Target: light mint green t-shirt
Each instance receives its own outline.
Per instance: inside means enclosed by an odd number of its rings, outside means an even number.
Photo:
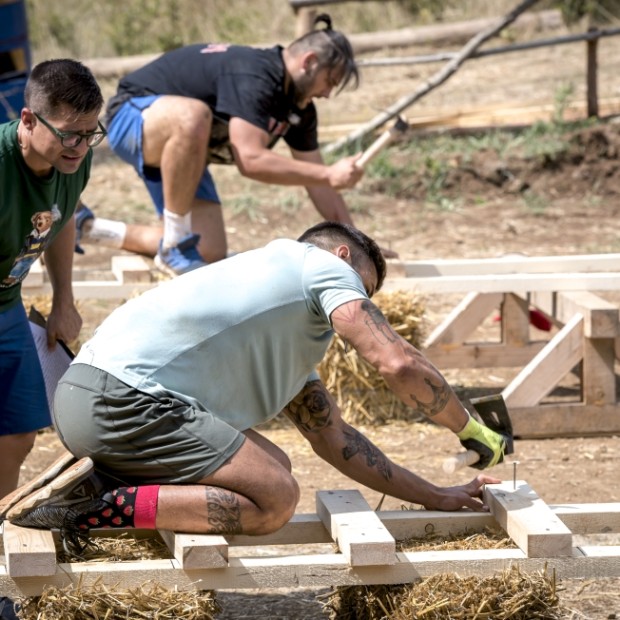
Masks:
[[[239,254],[169,281],[128,302],[113,312],[96,331],[92,339],[83,346],[74,363],[87,363],[108,372],[129,385],[158,397],[172,395],[216,415],[239,430],[248,429],[277,415],[296,395],[310,377],[316,378],[315,368],[324,356],[333,334],[329,318],[334,309],[347,302],[367,298],[361,278],[345,261],[313,245],[282,239],[271,242],[263,248]]]

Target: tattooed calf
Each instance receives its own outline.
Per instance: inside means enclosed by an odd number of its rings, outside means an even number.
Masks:
[[[216,487],[207,486],[205,489],[208,509],[208,522],[212,527],[214,532],[222,534],[241,534],[240,509],[239,501],[235,493]]]

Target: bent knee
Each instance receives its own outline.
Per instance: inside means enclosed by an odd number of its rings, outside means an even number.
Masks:
[[[286,524],[293,516],[300,498],[300,492],[298,483],[291,475],[286,485],[280,485],[277,490],[265,505],[261,509],[261,516],[249,534],[256,535],[270,534],[278,530]]]

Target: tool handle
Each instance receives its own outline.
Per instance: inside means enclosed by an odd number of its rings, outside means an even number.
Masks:
[[[366,149],[355,163],[356,168],[364,169],[367,164],[379,154],[381,150],[394,140],[395,136],[395,132],[391,129],[386,131],[382,134]]]
[[[443,471],[448,474],[452,474],[459,469],[472,465],[479,461],[480,457],[480,454],[474,450],[467,450],[466,452],[460,453],[446,459],[443,464]]]

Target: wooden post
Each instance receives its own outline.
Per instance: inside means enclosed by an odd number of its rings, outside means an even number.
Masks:
[[[586,44],[587,48],[587,114],[588,118],[594,117],[598,118],[599,112],[598,106],[597,77],[597,52],[599,37],[598,35],[588,39]],[[592,26],[587,32],[594,33],[598,33],[598,29]]]
[[[312,31],[314,27],[314,20],[317,14],[316,9],[312,8],[302,7],[295,10],[296,18],[296,27],[295,34],[297,39],[307,33]]]

